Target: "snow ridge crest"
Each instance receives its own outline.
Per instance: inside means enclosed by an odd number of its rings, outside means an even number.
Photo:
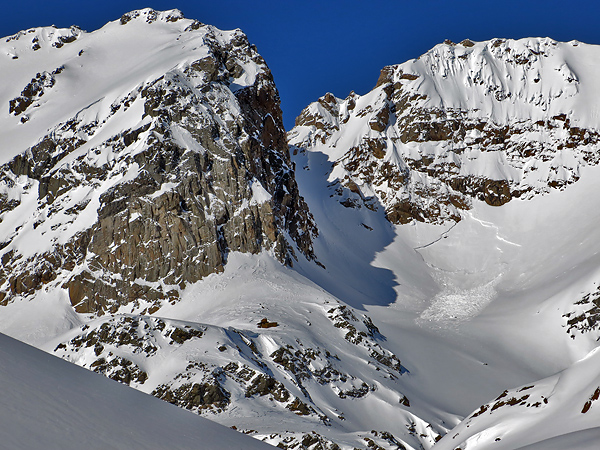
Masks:
[[[297,119],[296,127],[287,134],[293,146],[325,153],[334,164],[329,181],[343,204],[353,207],[382,205],[392,223],[407,223],[415,220],[435,223],[460,220],[461,211],[470,209],[475,200],[499,207],[514,198],[525,198],[563,188],[579,179],[581,166],[598,164],[600,133],[594,118],[599,116],[595,106],[600,100],[600,90],[595,82],[600,66],[588,63],[600,57],[600,47],[575,42],[561,43],[548,38],[531,38],[518,40],[496,39],[477,43],[467,40],[457,44],[449,42],[438,45],[418,59],[383,69],[375,88],[363,97],[352,93],[343,100],[328,94],[306,108]]]

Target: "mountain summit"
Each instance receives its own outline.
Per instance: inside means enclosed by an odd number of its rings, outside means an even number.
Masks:
[[[183,17],[179,10],[160,12],[148,9],[134,11],[90,34],[74,29],[41,28],[28,30],[3,40],[0,64],[7,83],[0,90],[0,102],[6,106],[1,115],[0,190],[0,260],[0,299],[4,304],[43,289],[66,289],[77,312],[116,311],[120,305],[135,303],[135,311],[155,311],[161,301],[178,299],[179,290],[211,273],[222,272],[228,253],[272,250],[279,260],[291,265],[298,253],[313,259],[311,240],[317,230],[299,193],[290,162],[277,91],[267,65],[240,30],[225,32]]]
[[[599,48],[577,42],[560,43],[547,38],[517,40],[501,39],[475,43],[469,40],[456,44],[448,41],[439,45],[415,60],[383,68],[375,89],[362,97],[353,93],[343,100],[328,94],[306,108],[297,119],[296,126],[289,134],[290,142],[297,147],[309,147],[324,152],[336,165],[329,179],[335,183],[335,192],[346,205],[355,207],[382,204],[390,221],[401,224],[415,220],[436,223],[460,220],[461,212],[471,208],[474,198],[498,207],[515,198],[527,199],[554,189],[561,189],[579,179],[581,166],[598,164],[600,143],[597,122],[597,101],[600,97],[596,77],[600,67]]]

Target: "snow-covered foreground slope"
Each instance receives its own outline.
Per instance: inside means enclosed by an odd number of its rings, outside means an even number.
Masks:
[[[233,253],[223,274],[211,275],[184,291],[179,302],[165,306],[152,316],[119,315],[92,320],[50,341],[43,348],[79,365],[104,374],[114,379],[274,444],[298,445],[303,442],[335,449],[334,443],[344,449],[364,446],[372,440],[387,448],[395,448],[395,441],[409,448],[430,447],[448,427],[431,414],[431,406],[410,394],[413,385],[420,382],[412,376],[410,362],[387,350],[388,338],[380,332],[367,315],[346,305],[293,270],[283,266],[266,253],[256,256]],[[421,413],[439,422],[431,425],[421,418]],[[265,318],[270,327],[259,327]]]
[[[164,448],[188,450],[193,448],[212,449],[265,449],[271,447],[206,419],[201,418],[56,358],[4,335],[0,334],[0,382],[2,386],[0,414],[0,432],[3,448],[30,450],[37,448],[64,450],[88,448],[135,449],[151,449]]]

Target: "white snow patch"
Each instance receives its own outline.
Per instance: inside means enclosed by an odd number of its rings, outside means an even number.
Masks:
[[[272,197],[271,195],[262,185],[255,177],[250,183],[250,187],[252,192],[251,204],[255,204],[259,205],[270,201]]]

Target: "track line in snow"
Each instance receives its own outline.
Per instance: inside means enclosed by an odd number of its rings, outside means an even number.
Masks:
[[[447,230],[440,235],[440,237],[433,241],[427,244],[421,246],[415,247],[414,246],[414,250],[418,250],[421,249],[426,248],[438,242],[442,239],[446,237],[451,230],[458,225],[459,222],[457,222],[453,225]]]
[[[497,239],[501,241],[514,246],[521,247],[521,244],[516,243],[508,240],[499,235],[499,227],[490,222],[485,221],[474,216],[472,212],[467,212],[467,213],[469,217],[480,224],[484,227],[489,228],[491,228],[495,230]]]

